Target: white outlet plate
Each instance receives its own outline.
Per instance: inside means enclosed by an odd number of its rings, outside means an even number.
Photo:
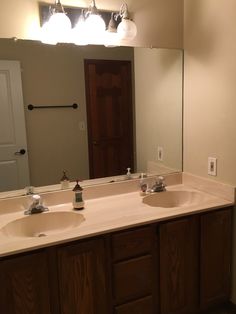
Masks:
[[[158,161],[163,161],[163,147],[159,146],[157,148],[157,157]]]
[[[213,157],[208,157],[208,175],[215,176],[217,175],[217,158]]]

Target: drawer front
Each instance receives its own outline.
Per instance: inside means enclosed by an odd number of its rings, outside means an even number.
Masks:
[[[131,258],[139,255],[143,255],[151,252],[153,246],[154,236],[154,229],[151,227],[142,228],[125,232],[120,233],[112,235],[112,255],[114,261]]]
[[[117,314],[153,314],[155,313],[153,303],[152,297],[150,296],[148,296],[148,297],[137,300],[133,302],[130,302],[120,306],[116,307],[115,312]]]
[[[155,280],[155,276],[153,276],[153,260],[151,254],[146,256],[142,257],[123,262],[118,263],[113,266],[113,278],[114,298],[116,304],[120,304],[152,294],[153,286],[153,281]]]

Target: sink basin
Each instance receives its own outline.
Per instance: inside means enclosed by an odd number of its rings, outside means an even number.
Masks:
[[[35,214],[30,216],[26,216],[13,221],[4,226],[1,230],[1,233],[9,237],[41,237],[54,234],[60,233],[77,227],[85,220],[82,214],[80,214],[73,212],[48,212],[46,213]]]
[[[197,192],[191,191],[163,191],[165,192],[154,193],[147,196],[143,198],[143,203],[153,207],[161,207],[168,208],[193,205],[201,202],[203,198],[201,194]]]

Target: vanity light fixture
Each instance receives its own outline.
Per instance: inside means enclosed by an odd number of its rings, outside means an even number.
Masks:
[[[42,30],[42,42],[50,44],[54,44],[62,42],[63,43],[70,42],[71,40],[70,35],[71,37],[71,22],[64,9],[60,1],[61,0],[55,0],[55,4],[49,8],[51,16],[50,17],[48,21],[43,25]]]
[[[87,38],[89,43],[100,43],[103,39],[105,33],[106,25],[101,15],[100,15],[95,3],[95,0],[92,0],[92,2],[88,9],[85,13],[85,29]]]
[[[128,7],[126,3],[123,3],[121,6],[120,11],[116,17],[119,16],[123,19],[122,20],[119,24],[117,28],[118,37],[122,40],[128,41],[133,40],[137,33],[137,28],[135,23],[129,18]]]
[[[40,9],[42,28],[41,42],[49,44],[66,43],[75,43],[76,45],[99,44],[103,44],[106,46],[111,47],[119,45],[120,41],[129,42],[137,35],[137,28],[134,22],[129,18],[128,7],[126,3],[123,3],[119,12],[99,11],[96,6],[95,0],[93,0],[88,8],[81,8],[67,7],[67,14],[59,0],[55,0],[55,4],[52,6],[45,4],[39,5]],[[107,31],[106,28],[106,22],[107,24]],[[76,17],[78,17],[76,22]]]
[[[116,15],[112,11],[111,16],[107,29],[105,33],[104,41],[104,45],[107,47],[114,47],[118,45],[119,40],[117,32],[117,27],[116,22],[114,16]]]
[[[82,9],[77,22],[75,26],[72,30],[72,39],[74,44],[79,45],[87,45],[88,43],[88,39],[86,33],[85,15],[84,9]]]

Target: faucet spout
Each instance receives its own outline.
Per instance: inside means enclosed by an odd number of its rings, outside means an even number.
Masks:
[[[43,205],[41,203],[41,197],[38,195],[33,195],[32,198],[32,203],[29,208],[29,209],[24,212],[25,215],[30,215],[40,213],[47,211],[49,211],[49,209]]]
[[[152,193],[157,192],[161,192],[166,191],[166,186],[164,178],[165,177],[159,176],[154,184],[151,189],[151,191]]]

